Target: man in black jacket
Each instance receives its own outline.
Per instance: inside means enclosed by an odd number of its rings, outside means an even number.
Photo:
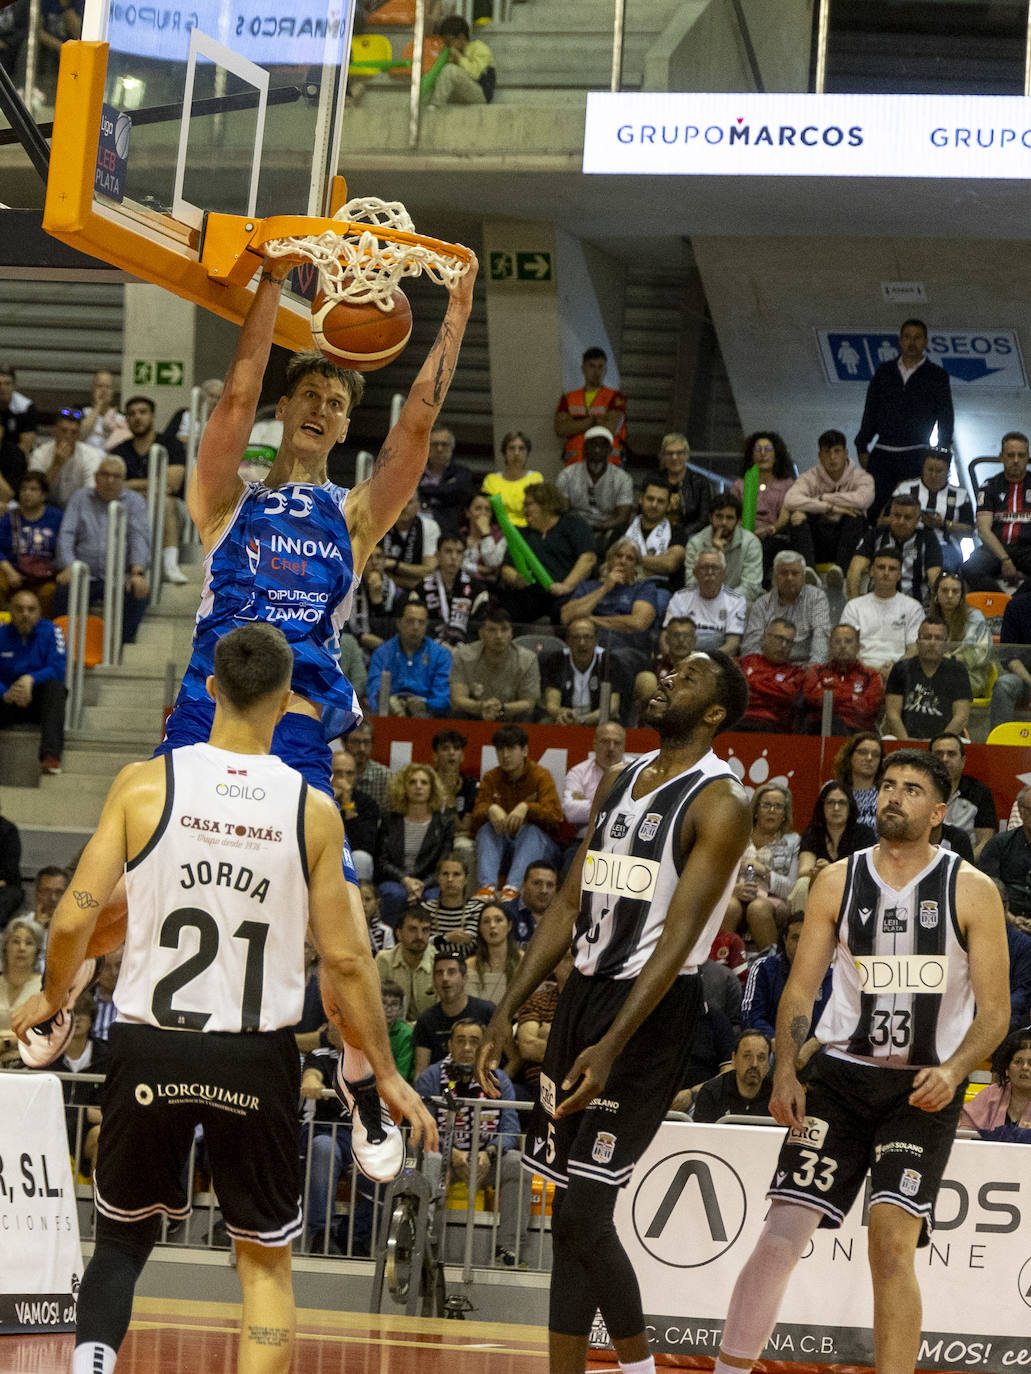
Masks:
[[[728,1114],[768,1115],[772,1081],[769,1073],[771,1045],[765,1034],[753,1029],[744,1029],[738,1037],[731,1062],[732,1069],[702,1084],[695,1097],[693,1121],[711,1123]]]

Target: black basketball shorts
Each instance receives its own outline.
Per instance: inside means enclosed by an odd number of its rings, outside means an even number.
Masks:
[[[188,1159],[197,1124],[202,1127],[215,1187],[228,1232],[236,1239],[267,1246],[284,1246],[301,1233],[300,1179],[297,1143],[300,1061],[293,1034],[288,1029],[252,1034],[185,1032],[117,1022],[110,1029],[111,1060],[104,1089],[95,1188],[97,1210],[111,1219],[130,1222],[161,1213],[173,1218],[188,1217],[192,1206],[185,1190]]]
[[[597,1043],[611,1027],[635,981],[585,976],[574,970],[560,996],[541,1069],[539,1095],[527,1125],[523,1166],[565,1187],[573,1175],[621,1187],[629,1181],[634,1166],[655,1135],[677,1091],[703,998],[700,975],[678,975],[669,991],[632,1036],[614,1062],[605,1088],[579,1113],[555,1120],[555,1108],[576,1089],[562,1092],[561,1084],[581,1051]]]

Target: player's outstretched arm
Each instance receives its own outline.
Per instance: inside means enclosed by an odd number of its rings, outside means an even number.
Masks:
[[[579,1081],[579,1087],[558,1107],[557,1116],[568,1116],[584,1108],[604,1087],[611,1065],[628,1040],[668,992],[711,913],[737,868],[751,833],[751,814],[745,793],[737,782],[729,779],[711,783],[684,822],[694,832],[684,836],[691,848],[670,903],[663,929],[656,946],[606,1035],[578,1056],[561,1087],[566,1091]]]
[[[414,1091],[401,1077],[394,1063],[381,1001],[380,982],[366,934],[352,917],[351,903],[341,866],[344,827],[335,806],[324,794],[308,789],[306,812],[306,841],[309,865],[309,918],[312,937],[321,957],[324,978],[335,1001],[347,1009],[347,1021],[359,1031],[363,1050],[376,1076],[379,1094],[397,1120],[406,1118],[411,1126],[411,1143],[432,1150],[438,1148],[436,1124]]]
[[[954,1054],[939,1067],[922,1069],[915,1075],[909,1103],[924,1110],[935,1111],[944,1108],[971,1071],[994,1051],[1008,1030],[1010,1014],[1009,956],[1002,902],[994,882],[984,874],[963,861],[957,879],[957,914],[967,945],[971,981],[976,1002],[976,1015]]]
[[[345,508],[356,574],[362,571],[371,551],[393,525],[416,488],[426,466],[430,432],[436,422],[452,380],[471,307],[478,265],[474,255],[469,270],[451,290],[446,314],[429,353],[414,382],[397,421],[386,438],[375,461],[372,477],[350,491]]]
[[[210,539],[236,504],[243,486],[237,472],[251,433],[270,353],[283,280],[293,265],[284,259],[271,259],[264,270],[239,335],[236,350],[226,377],[223,394],[206,424],[187,492],[187,506],[203,540]]]
[[[837,944],[836,923],[847,875],[847,861],[842,860],[823,869],[811,885],[802,931],[787,982],[778,1005],[774,1042],[778,1047],[770,1105],[771,1114],[783,1126],[801,1126],[805,1116],[805,1092],[797,1076],[798,1057],[808,1042],[814,1004]]]

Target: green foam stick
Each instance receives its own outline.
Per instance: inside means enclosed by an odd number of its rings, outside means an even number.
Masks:
[[[742,513],[741,522],[744,529],[754,532],[755,528],[760,475],[758,465],[753,465],[746,471],[743,481],[742,504]]]
[[[420,102],[428,101],[436,84],[438,77],[449,59],[450,50],[445,48],[438,57],[433,66],[422,76],[420,84]]]
[[[510,550],[514,564],[520,575],[528,582],[537,581],[545,590],[552,585],[553,579],[530,548],[523,537],[513,525],[505,509],[500,495],[493,495],[489,499]]]

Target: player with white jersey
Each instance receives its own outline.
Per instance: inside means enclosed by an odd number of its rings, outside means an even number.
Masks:
[[[526,954],[498,1007],[479,1055],[478,1077],[490,1096],[499,1096],[495,1075],[516,1011],[573,945],[575,968],[560,996],[542,1067],[539,1098],[528,1126],[524,1164],[557,1184],[552,1212],[553,1262],[549,1321],[551,1374],[582,1374],[594,1313],[600,1308],[624,1370],[645,1374],[653,1370],[636,1276],[615,1231],[615,1199],[666,1113],[679,1083],[702,998],[700,972],[733,887],[752,823],[746,797],[730,768],[711,751],[715,733],[732,728],[747,706],[747,686],[734,660],[714,649],[686,657],[660,684],[644,715],[660,736],[660,748],[601,780],[585,839],[561,889],[539,922]]]
[[[240,1368],[284,1374],[290,1363],[294,1324],[289,1243],[302,1231],[296,1121],[301,1072],[293,1033],[304,999],[306,929],[319,950],[330,995],[359,1033],[387,1103],[412,1122],[413,1138],[436,1139],[432,1120],[394,1066],[365,926],[351,919],[340,861],[342,824],[335,805],[269,752],[274,728],[288,707],[293,657],[283,634],[271,626],[234,629],[218,642],[210,688],[216,705],[211,740],[122,770],[50,928],[44,988],[12,1018],[20,1036],[59,1008],[61,995],[81,963],[99,911],[124,870],[129,895],[126,946],[118,983],[95,1182],[96,1246],[79,1291],[73,1374],[110,1374],[130,1320],[134,1285],[159,1234],[161,1216],[186,1218],[191,1206],[183,1185],[195,1128],[202,1126],[226,1226],[234,1240],[243,1296]]]
[[[759,1241],[736,1282],[715,1374],[751,1370],[768,1342],[790,1275],[818,1226],[840,1226],[870,1173],[869,1254],[874,1294],[874,1343],[877,1374],[913,1374],[920,1339],[922,1302],[915,1272],[915,1248],[928,1242],[936,1197],[962,1108],[967,1076],[999,1044],[1009,1025],[1008,951],[1002,903],[992,881],[952,853],[931,845],[929,834],[943,822],[952,781],[939,759],[924,750],[902,749],[889,755],[876,806],[879,843],[823,870],[811,890],[800,940],[777,1012],[777,1054],[770,1110],[788,1128],[768,1196],[772,1201]],[[832,990],[815,1033],[821,1047],[803,1070],[795,1061],[808,1036],[814,1000],[836,949]]]

